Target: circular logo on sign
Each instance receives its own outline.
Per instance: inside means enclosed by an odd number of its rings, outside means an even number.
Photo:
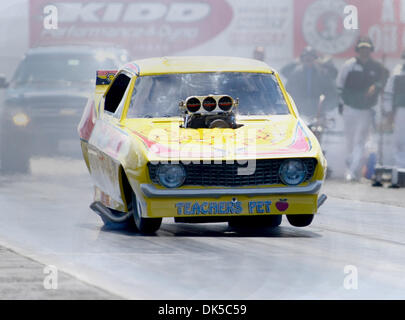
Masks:
[[[303,32],[306,42],[311,46],[318,51],[329,54],[336,54],[344,52],[353,46],[358,37],[358,30],[346,30],[343,23],[345,18],[344,9],[347,4],[342,0],[318,0],[310,5],[305,12],[303,22]]]

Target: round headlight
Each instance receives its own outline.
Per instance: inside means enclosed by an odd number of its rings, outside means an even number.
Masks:
[[[298,185],[302,183],[305,179],[307,174],[307,169],[305,165],[302,160],[296,159],[292,159],[290,160],[285,160],[280,167],[279,174],[280,178],[284,184],[291,185]]]
[[[24,113],[20,112],[20,113],[15,114],[12,119],[15,125],[18,126],[26,126],[29,122],[30,120],[28,116]]]
[[[161,185],[167,188],[177,188],[181,186],[184,182],[186,177],[186,173],[185,170],[183,166],[179,164],[179,165],[166,164],[164,165],[160,165],[158,168],[157,173],[158,179]]]

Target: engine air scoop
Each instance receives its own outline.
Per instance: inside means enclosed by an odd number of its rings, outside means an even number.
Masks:
[[[207,128],[211,129],[218,128],[231,128],[235,129],[241,126],[236,125],[234,111],[239,103],[238,99],[234,99],[228,95],[209,95],[205,96],[190,96],[185,101],[181,101],[179,104],[181,111],[184,117],[184,127],[196,129],[201,128]]]

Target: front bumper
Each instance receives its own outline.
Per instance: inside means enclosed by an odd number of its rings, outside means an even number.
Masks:
[[[143,196],[140,202],[142,209],[142,216],[151,218],[158,217],[217,217],[250,216],[312,214],[316,214],[318,207],[318,194],[322,185],[322,181],[315,181],[301,187],[234,188],[206,189],[162,189],[150,184],[140,184],[140,190]]]

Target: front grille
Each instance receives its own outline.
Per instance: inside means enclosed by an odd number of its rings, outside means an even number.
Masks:
[[[238,175],[238,168],[243,167],[236,162],[232,164],[228,164],[224,161],[218,164],[217,163],[207,164],[201,163],[195,164],[191,163],[184,166],[187,176],[184,185],[195,186],[221,186],[230,187],[247,186],[262,185],[283,184],[279,176],[279,169],[281,165],[286,159],[266,159],[262,160],[256,160],[256,171],[251,175]],[[302,159],[307,167],[307,175],[305,181],[309,180],[313,177],[318,160],[311,158]],[[150,177],[153,183],[159,184],[157,173],[158,165],[148,163]]]

